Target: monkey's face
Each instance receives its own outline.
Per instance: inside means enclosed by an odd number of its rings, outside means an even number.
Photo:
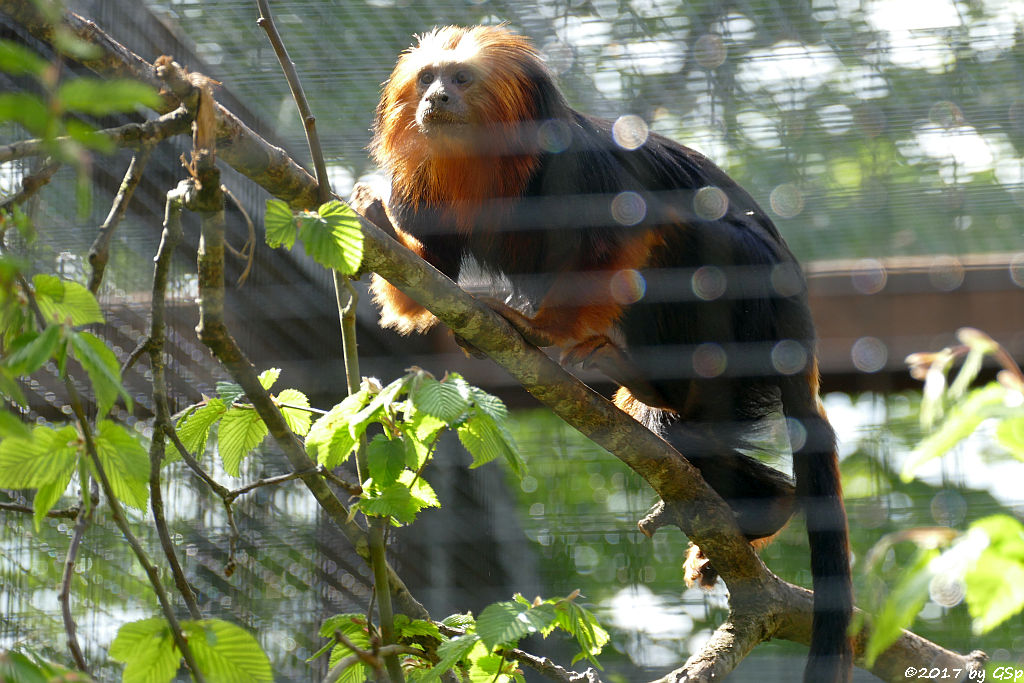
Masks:
[[[472,109],[470,105],[477,82],[477,75],[471,66],[458,62],[425,65],[417,74],[415,88],[418,99],[415,121],[421,133],[429,138],[456,141],[472,134]]]

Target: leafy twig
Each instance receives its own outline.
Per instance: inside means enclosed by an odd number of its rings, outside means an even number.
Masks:
[[[91,426],[74,382],[70,375],[64,374],[63,381],[73,414],[77,420],[85,448],[111,511],[112,517],[146,574],[161,606],[164,616],[170,627],[174,641],[196,681],[200,683],[204,680],[161,581],[157,567],[153,564],[141,543],[134,534],[104,468],[98,453]],[[46,320],[27,281],[19,272],[17,279],[40,327],[45,327]]]

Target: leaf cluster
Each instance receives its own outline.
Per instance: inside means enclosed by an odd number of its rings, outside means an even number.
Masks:
[[[4,327],[0,342],[0,396],[25,408],[28,404],[16,380],[31,375],[52,361],[62,379],[68,377],[68,359],[74,359],[85,372],[96,398],[97,415],[92,437],[97,456],[117,495],[127,504],[140,510],[145,508],[148,498],[149,462],[147,452],[135,435],[123,426],[105,418],[119,397],[130,410],[132,401],[122,382],[120,365],[114,352],[98,337],[78,327],[104,321],[94,296],[82,284],[39,273],[22,290],[16,287],[0,288],[0,323]],[[36,490],[33,505],[36,528],[65,492],[77,472],[81,482],[88,475],[98,477],[80,427],[40,425],[30,429],[15,414],[5,411],[0,414],[0,488]],[[41,314],[41,322],[36,316],[32,303]]]
[[[440,380],[419,368],[413,368],[404,376],[383,387],[373,380],[364,380],[360,388],[313,423],[306,437],[306,449],[310,457],[323,467],[334,468],[343,463],[352,455],[371,429],[376,432],[366,445],[366,472],[361,472],[363,493],[356,507],[367,515],[391,518],[395,523],[411,523],[422,508],[440,506],[436,495],[421,473],[431,458],[439,438],[445,430],[454,430],[473,458],[471,469],[501,457],[520,475],[523,467],[506,427],[507,409],[499,399],[469,384],[458,374],[450,374]]]
[[[507,655],[523,638],[537,634],[546,637],[556,630],[564,631],[574,638],[580,649],[572,663],[585,659],[597,667],[597,657],[610,637],[591,612],[577,603],[578,591],[564,598],[536,599],[532,602],[517,594],[512,600],[493,603],[485,608],[477,619],[470,614],[457,614],[447,617],[439,625],[402,616],[396,618],[395,627],[398,640],[414,648],[423,650],[423,655],[407,655],[404,664],[409,680],[421,683],[437,682],[446,671],[455,670],[473,680],[502,681],[524,681],[516,661]],[[331,667],[356,653],[344,641],[363,651],[369,651],[380,637],[362,614],[342,614],[326,619],[319,635],[332,639],[311,660],[329,651]],[[372,672],[362,661],[353,661],[337,680],[355,683],[372,678]],[[450,637],[444,633],[460,633]],[[423,647],[428,640],[431,647]]]
[[[206,680],[228,683],[271,682],[273,678],[270,661],[254,637],[239,626],[217,619],[182,621],[181,626],[200,671]],[[109,649],[110,658],[125,664],[122,679],[125,683],[162,683],[174,680],[182,659],[165,619],[151,618],[123,624]]]
[[[348,205],[336,200],[322,204],[316,212],[304,211],[293,213],[287,204],[281,200],[271,199],[266,202],[265,225],[267,244],[274,248],[281,246],[291,250],[297,238],[311,257],[325,267],[344,275],[356,275],[362,262],[363,246],[363,237],[358,217]]]

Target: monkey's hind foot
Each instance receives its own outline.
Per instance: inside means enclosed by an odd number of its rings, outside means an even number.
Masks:
[[[687,556],[683,565],[685,582],[688,588],[698,585],[706,590],[713,588],[719,576],[701,549],[691,542],[688,547]]]

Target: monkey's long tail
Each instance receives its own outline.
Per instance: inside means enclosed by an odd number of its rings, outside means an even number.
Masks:
[[[847,683],[852,676],[853,654],[851,641],[847,633],[852,615],[853,601],[847,521],[843,503],[834,431],[828,421],[818,395],[818,374],[816,365],[805,375],[792,376],[782,383],[782,403],[786,418],[798,421],[804,436],[802,445],[797,437],[793,445],[794,467],[798,500],[805,512],[809,540],[814,596],[814,609],[810,653],[804,676],[805,683]]]

